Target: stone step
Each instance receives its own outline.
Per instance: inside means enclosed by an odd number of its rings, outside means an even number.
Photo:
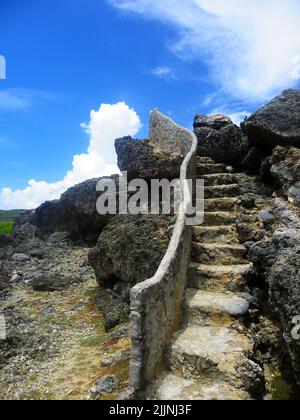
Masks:
[[[164,374],[160,380],[156,381],[153,388],[155,389],[154,393],[157,400],[178,401],[200,400],[201,401],[230,401],[239,400],[237,401],[251,400],[250,394],[240,389],[234,387],[225,382],[216,382],[210,381],[202,382],[191,378],[187,379],[169,372]]]
[[[170,366],[173,373],[180,374],[185,378],[191,378],[203,380],[225,381],[231,385],[235,385],[236,387],[248,389],[257,379],[257,375],[261,372],[260,368],[247,358],[253,351],[253,345],[249,338],[245,335],[223,326],[206,326],[202,327],[195,325],[186,328],[175,335],[173,344],[171,346],[169,358]]]
[[[192,247],[192,260],[199,263],[206,264],[214,264],[218,263],[223,265],[236,264],[242,264],[246,261],[244,259],[247,249],[245,246],[238,244],[226,244],[214,243],[208,244],[193,242]]]
[[[230,198],[227,197],[223,198],[218,198],[208,199],[204,200],[204,207],[205,211],[211,212],[222,211],[233,211],[235,208],[239,203],[239,199],[237,198]]]
[[[235,224],[238,216],[236,213],[230,212],[205,212],[203,225],[206,226],[218,226],[231,225]]]
[[[207,163],[199,163],[201,164],[197,164],[197,170],[196,172],[197,176],[202,176],[208,174],[225,173],[227,172],[225,164]]]
[[[188,271],[188,287],[210,291],[219,291],[217,292],[228,291],[237,292],[245,290],[246,281],[244,278],[243,274],[253,266],[251,264],[235,265],[231,265],[227,266],[223,265],[207,265],[196,263],[190,263]]]
[[[197,226],[193,227],[193,241],[201,243],[203,242],[210,243],[215,243],[215,242],[232,244],[233,243],[238,243],[237,231],[235,225],[230,225],[226,226]]]
[[[207,199],[215,198],[230,197],[238,197],[240,194],[240,188],[238,184],[231,184],[229,185],[221,185],[215,186],[205,187],[204,192],[204,198]]]
[[[237,175],[236,174],[228,173],[220,173],[216,174],[213,174],[203,175],[204,182],[205,186],[218,186],[222,185],[235,184],[237,179]]]
[[[210,292],[193,289],[187,289],[185,294],[186,318],[186,322],[189,324],[197,324],[202,326],[207,325],[224,325],[227,323],[232,323],[235,318],[241,317],[246,315],[250,306],[248,301],[239,295],[227,292],[227,293]]]

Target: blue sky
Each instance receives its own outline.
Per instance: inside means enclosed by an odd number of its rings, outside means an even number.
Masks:
[[[285,88],[299,85],[300,71],[300,6],[298,1],[288,0],[284,1],[208,0],[162,0],[158,3],[147,0],[0,0],[0,54],[6,58],[6,80],[0,80],[0,208],[32,208],[45,200],[58,197],[66,188],[91,176],[105,175],[116,171],[113,144],[114,137],[130,134],[140,138],[147,137],[148,116],[151,109],[156,107],[179,123],[191,128],[195,112],[209,113],[222,112],[230,114],[237,121]],[[280,38],[277,31],[279,20],[281,31]]]

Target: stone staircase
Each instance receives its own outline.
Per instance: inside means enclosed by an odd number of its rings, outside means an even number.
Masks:
[[[242,321],[249,309],[243,274],[250,266],[245,258],[246,248],[239,243],[236,228],[236,221],[242,207],[238,204],[240,190],[237,180],[240,174],[234,174],[224,164],[217,164],[208,158],[199,158],[196,176],[205,178],[205,224],[193,228],[193,237],[192,256],[188,274],[188,285],[186,290],[183,329],[175,334],[172,340],[167,357],[169,368],[149,389],[148,397],[163,400],[247,400],[253,398],[252,392],[261,380],[262,370],[250,359],[253,352],[253,343],[247,335]]]

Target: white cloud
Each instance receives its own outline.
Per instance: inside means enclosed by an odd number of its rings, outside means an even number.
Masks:
[[[167,66],[159,66],[151,70],[153,75],[159,78],[163,78],[167,79],[174,78],[175,76],[172,70],[172,69]]]
[[[217,109],[213,109],[209,114],[210,115],[225,115],[229,117],[233,122],[235,124],[239,126],[241,122],[242,122],[246,119],[245,118],[251,115],[251,112],[245,110],[243,111],[238,111],[232,110],[225,108],[215,108]]]
[[[300,78],[300,55],[296,55],[298,56],[294,56],[292,60],[292,68],[291,75],[294,80],[299,80]]]
[[[162,0],[158,1],[148,0],[107,0],[114,6],[121,9],[142,14],[144,17],[172,23],[177,28],[178,38],[172,45],[172,50],[183,58],[194,58],[204,61],[208,64],[212,78],[227,92],[238,97],[255,101],[261,101],[277,93],[284,88],[296,85],[300,73],[298,57],[300,53],[300,0]]]
[[[141,122],[139,117],[136,112],[123,102],[112,105],[108,104],[102,104],[98,110],[91,110],[89,123],[81,125],[88,134],[90,138],[89,147],[87,153],[73,156],[72,170],[68,171],[63,180],[54,183],[50,183],[43,181],[30,180],[26,188],[13,191],[11,188],[3,188],[0,194],[0,208],[5,209],[18,208],[31,209],[36,207],[46,200],[51,200],[59,198],[62,193],[68,188],[89,178],[104,176],[113,174],[119,172],[116,162],[116,157],[114,149],[114,140],[119,137],[127,135],[135,136],[141,127]]]
[[[9,110],[17,110],[27,108],[31,106],[35,103],[45,100],[49,100],[54,99],[55,95],[51,93],[45,91],[28,89],[18,88],[11,88],[0,91],[0,109]]]

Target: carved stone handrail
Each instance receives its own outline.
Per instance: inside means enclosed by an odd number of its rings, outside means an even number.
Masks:
[[[182,201],[178,210],[176,224],[167,250],[154,277],[136,285],[131,291],[131,301],[132,345],[129,386],[132,398],[143,398],[143,389],[164,369],[164,354],[174,333],[179,329],[182,319],[182,309],[187,276],[187,271],[191,252],[192,234],[191,229],[188,225],[186,211],[187,207],[192,201],[191,192],[185,181],[193,176],[195,169],[195,164],[197,149],[197,139],[194,133],[174,123],[174,126],[181,130],[186,140],[187,132],[191,139],[191,147],[184,160],[181,167],[180,178],[183,194]]]

